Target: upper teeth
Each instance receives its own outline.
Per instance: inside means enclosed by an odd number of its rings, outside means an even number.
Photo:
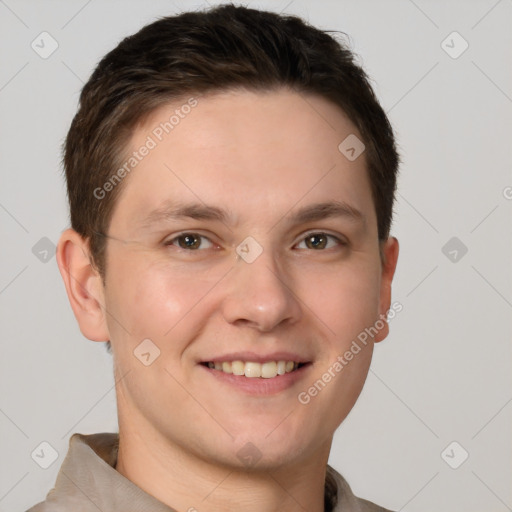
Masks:
[[[298,363],[291,361],[270,361],[262,364],[257,362],[230,361],[228,362],[209,362],[208,367],[213,369],[220,370],[226,373],[237,375],[244,375],[247,377],[254,377],[271,378],[288,373],[294,370],[298,367]]]

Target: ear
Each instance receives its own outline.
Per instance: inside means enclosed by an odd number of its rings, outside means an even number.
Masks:
[[[82,333],[85,337],[93,341],[106,341],[110,340],[105,315],[103,285],[101,277],[92,264],[88,240],[83,239],[77,232],[72,229],[68,229],[62,233],[59,241],[56,254],[58,266],[65,285],[69,301]]]
[[[379,318],[384,320],[385,326],[381,329],[380,328],[374,339],[375,342],[379,342],[385,339],[389,333],[389,326],[386,320],[388,310],[390,309],[391,303],[392,282],[396,268],[399,251],[399,245],[398,240],[394,237],[389,237],[385,242],[381,242],[382,267],[379,308]]]

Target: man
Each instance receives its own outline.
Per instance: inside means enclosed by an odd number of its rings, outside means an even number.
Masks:
[[[158,20],[122,42],[101,61],[83,89],[78,110],[67,137],[64,158],[72,227],[63,233],[56,254],[68,296],[82,333],[90,340],[109,342],[113,357],[120,434],[73,435],[54,489],[31,512],[75,510],[128,511],[382,511],[386,509],[354,496],[346,480],[327,464],[334,432],[352,409],[364,384],[375,344],[388,336],[387,316],[391,308],[391,285],[398,256],[398,240],[389,236],[398,162],[392,129],[364,74],[349,51],[329,35],[293,17],[228,5]]]

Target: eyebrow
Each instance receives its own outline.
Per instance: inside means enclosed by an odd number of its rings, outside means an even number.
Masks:
[[[314,204],[304,207],[300,209],[290,217],[291,222],[304,223],[322,220],[326,218],[337,217],[346,218],[351,221],[359,223],[366,223],[366,218],[362,212],[344,201],[331,201]]]
[[[170,201],[152,211],[138,223],[142,227],[149,227],[163,221],[174,221],[186,218],[201,220],[217,221],[227,225],[229,225],[234,216],[230,211],[214,206],[198,203],[181,204]],[[366,224],[366,217],[362,212],[344,201],[329,201],[314,204],[303,207],[291,215],[287,214],[282,217],[274,226],[286,219],[288,224],[313,222],[335,217],[345,218],[355,223]]]
[[[233,216],[227,211],[217,207],[199,203],[182,204],[171,201],[169,201],[152,211],[138,223],[142,227],[149,227],[154,224],[164,221],[173,220],[179,220],[185,218],[189,218],[197,220],[203,220],[218,221],[223,223],[227,223],[228,219]]]

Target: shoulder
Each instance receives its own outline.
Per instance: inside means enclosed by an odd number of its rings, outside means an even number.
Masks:
[[[58,472],[54,486],[48,493],[45,499],[31,507],[25,512],[68,512],[72,510],[80,510],[80,512],[98,512],[98,505],[86,496],[89,494],[94,495],[97,502],[101,502],[107,493],[106,488],[109,484],[113,485],[120,480],[125,481],[114,469],[118,446],[118,433],[108,433],[86,434],[75,433],[70,437],[68,451]]]
[[[389,509],[385,508],[384,508],[372,502],[359,498],[356,499],[359,501],[360,508],[359,511],[362,512],[394,512]]]
[[[367,500],[355,496],[344,477],[330,466],[327,466],[326,485],[326,492],[329,486],[334,487],[334,494],[331,508],[331,512],[392,512],[392,511]]]

